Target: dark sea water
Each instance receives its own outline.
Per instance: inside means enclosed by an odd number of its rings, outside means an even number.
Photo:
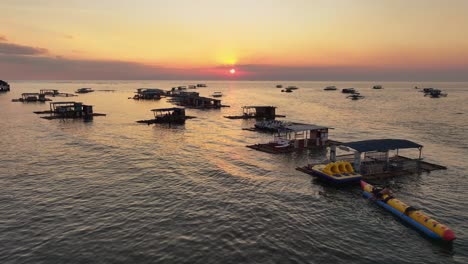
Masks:
[[[165,99],[158,101],[136,101],[127,99],[139,87],[156,87],[168,89],[174,86],[198,83],[187,81],[88,81],[26,82],[12,81],[12,92],[0,94],[0,263],[468,263],[468,83],[382,83],[383,90],[370,89],[376,83],[360,82],[283,82],[283,85],[295,85],[301,88],[288,95],[275,88],[276,82],[206,81],[208,87],[196,90],[207,97],[215,91],[224,92],[223,103],[232,107],[215,110],[187,110],[187,114],[198,117],[178,126],[136,124],[136,120],[151,118],[150,109],[171,106]],[[311,123],[333,127],[329,138],[346,141],[386,138],[408,139],[424,145],[424,160],[447,166],[448,170],[405,176],[388,181],[398,198],[418,208],[454,230],[457,240],[450,246],[431,241],[362,197],[359,187],[337,188],[318,182],[308,175],[295,170],[297,166],[326,159],[326,150],[277,155],[255,151],[244,146],[271,140],[272,135],[241,130],[253,126],[254,121],[230,120],[222,116],[240,114],[242,105],[276,105],[278,114],[287,114],[286,120]],[[76,120],[44,120],[31,112],[48,109],[48,104],[10,102],[24,92],[37,92],[41,89],[58,89],[62,92],[71,92],[82,87],[117,90],[113,92],[98,91],[70,99],[94,105],[94,112],[107,113],[107,117],[95,117],[93,123]],[[338,91],[322,91],[328,85],[357,88],[367,98],[352,102]],[[437,87],[449,93],[447,98],[431,99],[414,89],[415,85],[422,87]],[[55,101],[67,101],[71,98],[54,98]]]

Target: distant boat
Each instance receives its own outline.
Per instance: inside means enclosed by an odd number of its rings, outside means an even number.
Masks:
[[[280,84],[276,85],[276,88],[280,88],[284,87]]]
[[[300,89],[296,86],[290,86],[286,87],[286,89],[295,90]]]
[[[202,83],[200,83],[195,86],[199,87],[207,87],[207,85]]]
[[[335,86],[328,86],[323,89],[327,91],[337,90],[337,87]]]
[[[423,88],[423,90],[421,92],[425,93],[423,94],[428,94],[432,92],[435,88]]]
[[[447,95],[447,93],[443,93],[441,90],[437,89],[433,89],[429,92],[424,94],[426,95],[423,96],[430,96],[432,98],[446,97]]]
[[[344,88],[343,90],[342,88],[342,93],[348,93],[353,94],[357,92],[354,88]]]
[[[188,89],[195,89],[198,87],[195,85],[188,85]]]
[[[371,88],[376,89],[382,89],[383,88],[382,85],[375,85]]]
[[[222,92],[214,92],[212,95],[212,97],[222,97],[223,96]]]
[[[292,89],[288,87],[280,91],[283,92],[290,93],[294,90]]]
[[[360,93],[354,93],[346,97],[351,99],[353,100],[357,100],[365,98],[365,97],[360,95]]]
[[[5,92],[10,91],[10,86],[8,82],[1,80],[0,81],[0,92]]]
[[[95,91],[91,88],[80,88],[74,93],[88,93],[93,92]]]

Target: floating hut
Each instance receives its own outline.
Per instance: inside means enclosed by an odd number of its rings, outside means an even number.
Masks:
[[[154,115],[154,119],[146,120],[140,120],[136,122],[139,123],[145,123],[149,125],[149,124],[160,123],[167,123],[182,124],[186,121],[184,120],[195,118],[195,117],[185,115],[185,110],[186,109],[182,108],[172,107],[174,108],[166,108],[154,109],[150,110],[152,111]]]
[[[354,170],[362,175],[364,179],[381,179],[422,172],[429,172],[435,170],[445,169],[447,167],[422,161],[422,150],[423,146],[412,141],[399,139],[378,139],[374,140],[368,140],[344,143],[337,143],[330,146],[330,162],[341,161],[347,161],[352,163]],[[418,150],[418,154],[416,158],[412,158],[399,155],[401,149],[414,149]],[[337,148],[347,152],[355,152],[352,154],[336,155]],[[307,167],[311,167],[311,165],[296,169],[308,173]]]
[[[22,93],[21,98],[17,99],[13,99],[12,102],[43,102],[50,101],[52,100],[48,98],[47,99],[45,94],[35,93]]]
[[[136,93],[133,99],[140,100],[158,100],[162,98],[160,97],[166,94],[166,92],[165,90],[154,88],[140,88],[134,93]]]
[[[329,128],[327,127],[310,124],[293,123],[279,130],[274,136],[273,141],[263,144],[248,145],[247,147],[257,150],[275,154],[293,152],[299,150],[325,146],[329,144],[328,133]]]
[[[225,118],[234,119],[242,119],[259,118],[270,119],[274,119],[277,117],[285,117],[285,115],[276,115],[276,107],[274,106],[244,106],[242,107],[243,113],[241,116],[224,116]]]
[[[50,102],[50,110],[46,111],[37,111],[33,113],[40,114],[51,114],[47,116],[40,117],[42,118],[51,120],[52,119],[80,118],[87,120],[91,119],[95,116],[105,116],[105,114],[95,113],[93,111],[93,106],[89,105],[85,105],[80,102]]]
[[[60,96],[69,97],[76,96],[78,95],[66,93],[60,93],[58,90],[54,89],[41,89],[40,92],[40,94],[42,94],[46,96],[51,96],[53,97]]]
[[[10,91],[10,86],[8,82],[1,80],[0,81],[0,92],[5,92]]]
[[[225,106],[221,104],[221,100],[212,98],[196,96],[192,96],[188,95],[189,96],[181,96],[177,99],[177,103],[176,104],[187,107],[191,108],[206,109],[217,109]]]

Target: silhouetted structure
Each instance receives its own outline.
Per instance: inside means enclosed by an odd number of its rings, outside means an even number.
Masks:
[[[292,123],[292,124],[285,126],[274,135],[273,141],[263,144],[248,145],[247,147],[258,150],[271,153],[281,153],[292,152],[298,150],[326,146],[328,143],[328,127],[319,126],[311,124]]]
[[[187,118],[188,119],[195,118],[195,117],[185,115],[185,110],[186,109],[182,108],[172,107],[174,108],[166,108],[154,109],[150,110],[152,111],[154,115],[154,119],[146,120],[140,120],[136,122],[139,123],[145,123],[149,125],[149,124],[158,123],[168,123],[183,124]]]
[[[0,80],[0,92],[5,92],[10,91],[10,87],[9,83],[5,82],[7,81]]]
[[[43,102],[50,101],[52,100],[48,98],[47,99],[45,94],[35,93],[23,93],[21,98],[17,99],[12,99],[12,102]]]
[[[157,100],[161,98],[161,96],[166,94],[166,91],[160,89],[154,88],[138,88],[135,95],[133,98],[133,99],[142,100]]]
[[[89,105],[85,105],[80,102],[51,102],[50,105],[50,110],[46,111],[37,111],[33,113],[40,114],[50,114],[50,116],[45,116],[40,118],[49,119],[53,119],[82,118],[86,120],[90,120],[95,116],[105,116],[105,114],[95,113],[93,111],[93,106]]]
[[[274,106],[244,106],[242,107],[243,113],[241,116],[225,116],[225,118],[234,119],[243,119],[258,118],[271,119],[275,119],[275,117],[286,117],[283,115],[276,115],[276,107]]]

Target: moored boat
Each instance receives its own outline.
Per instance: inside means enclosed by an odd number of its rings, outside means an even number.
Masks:
[[[382,85],[375,85],[371,88],[376,89],[383,89]]]
[[[382,207],[425,234],[430,237],[436,239],[440,239],[446,241],[452,241],[456,238],[454,232],[449,228],[424,214],[418,209],[407,205],[389,194],[383,194],[380,198],[373,194],[378,192],[379,190],[375,187],[361,180],[361,187],[363,191],[363,196],[375,202]]]
[[[357,92],[354,88],[344,88],[343,90],[342,88],[342,93],[349,93],[353,94]]]
[[[10,86],[8,82],[1,80],[0,81],[0,92],[5,92],[10,91]]]
[[[357,100],[365,98],[366,97],[359,94],[361,93],[354,93],[346,97],[351,99],[353,100]]]
[[[337,87],[335,86],[328,86],[323,89],[326,91],[338,90],[337,89]]]
[[[86,93],[93,92],[95,91],[91,88],[80,88],[74,93]]]
[[[441,90],[437,89],[433,89],[423,95],[426,96],[430,96],[432,98],[446,97],[447,95],[447,93],[443,93]]]
[[[276,88],[280,88],[284,87],[280,84],[276,85]]]
[[[212,95],[212,97],[222,97],[223,96],[222,92],[214,92]]]

